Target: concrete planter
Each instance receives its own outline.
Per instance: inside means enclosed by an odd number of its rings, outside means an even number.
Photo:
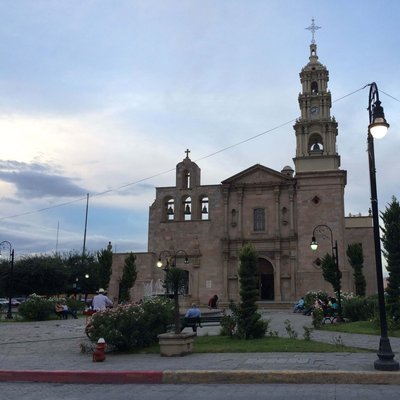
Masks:
[[[158,335],[160,348],[160,355],[168,357],[180,356],[184,356],[192,353],[193,349],[193,343],[196,333],[192,332],[190,333],[182,333],[178,334],[172,333],[165,333]]]

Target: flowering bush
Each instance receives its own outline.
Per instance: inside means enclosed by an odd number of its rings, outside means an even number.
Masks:
[[[18,309],[18,313],[24,318],[28,320],[35,321],[41,321],[49,319],[54,312],[54,308],[55,304],[53,300],[44,298],[35,294],[33,294],[24,302],[19,305]]]
[[[141,304],[135,305],[130,304],[124,305],[120,305],[115,308],[96,312],[92,317],[89,334],[92,341],[96,341],[102,336],[107,342],[118,350],[125,351],[145,347],[157,342],[157,335],[166,331],[167,326],[173,323],[174,317],[173,301],[164,298],[156,297],[145,301]]]
[[[351,300],[352,299],[357,296],[353,295],[355,294],[351,292],[350,293],[342,291],[340,292],[341,294],[341,300],[342,302]]]
[[[328,299],[328,294],[324,291],[318,290],[320,291],[308,291],[304,297],[305,303],[305,307],[306,309],[313,305],[318,298],[324,302],[326,302]]]

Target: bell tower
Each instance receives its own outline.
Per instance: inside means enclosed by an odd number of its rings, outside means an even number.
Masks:
[[[298,97],[301,115],[296,121],[294,128],[296,136],[296,156],[294,160],[296,172],[296,194],[295,198],[297,245],[297,260],[296,283],[303,282],[296,289],[299,295],[303,295],[313,280],[319,281],[321,277],[320,261],[325,254],[333,251],[333,245],[327,236],[320,239],[321,247],[316,254],[310,247],[310,239],[316,226],[325,225],[330,228],[337,247],[339,263],[342,274],[342,287],[350,287],[351,274],[346,264],[345,251],[345,239],[344,194],[347,175],[346,171],[340,169],[340,158],[336,149],[336,139],[338,134],[337,123],[331,115],[331,94],[328,89],[329,73],[326,67],[318,61],[317,48],[314,38],[314,33],[317,28],[313,20],[311,25],[308,29],[313,33],[308,64],[301,70],[300,75],[302,90]]]
[[[317,28],[314,23],[308,28],[313,32],[313,38],[310,47],[309,63],[304,67],[300,73],[300,78],[302,86],[302,90],[298,97],[301,116],[296,121],[294,128],[296,136],[296,157],[293,159],[295,164],[296,173],[315,171],[330,171],[339,169],[340,163],[340,157],[337,152],[336,145],[336,137],[338,132],[336,119],[330,115],[331,103],[331,94],[328,89],[329,73],[326,67],[318,61],[317,48],[314,38],[314,33]]]

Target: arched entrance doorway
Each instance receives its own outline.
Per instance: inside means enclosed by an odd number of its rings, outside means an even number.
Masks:
[[[259,286],[260,300],[274,300],[274,270],[272,264],[267,260],[263,258],[258,258],[259,270]]]

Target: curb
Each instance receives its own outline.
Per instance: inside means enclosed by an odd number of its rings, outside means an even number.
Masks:
[[[305,371],[283,370],[278,371],[274,370],[265,370],[261,371],[255,370],[226,370],[188,371],[164,371],[164,376],[163,383],[184,384],[203,384],[207,383],[214,384],[267,384],[271,383],[294,384],[375,384],[400,385],[400,372],[381,372],[327,371],[311,370]]]
[[[40,370],[29,371],[23,370],[0,370],[0,382],[30,382],[53,383],[95,384],[123,384],[146,383],[158,384],[163,382],[163,371],[76,371],[54,370],[50,371]]]
[[[283,370],[279,371],[273,370],[260,371],[256,370],[207,370],[197,371],[193,370],[161,371],[72,371],[58,370],[54,371],[37,370],[33,371],[19,370],[0,370],[0,382],[30,382],[53,383],[92,384],[267,384],[271,383],[294,384],[371,384],[400,385],[400,372],[330,371],[319,371],[315,370],[303,371]]]

